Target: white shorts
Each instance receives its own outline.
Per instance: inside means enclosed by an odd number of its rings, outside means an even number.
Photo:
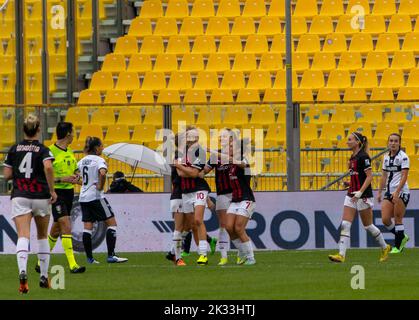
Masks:
[[[183,212],[185,213],[189,213],[194,212],[194,207],[197,206],[205,206],[206,208],[207,203],[208,191],[203,190],[205,191],[199,191],[186,194],[182,194],[183,206]]]
[[[373,208],[374,204],[374,198],[362,198],[360,199],[355,203],[351,201],[352,198],[348,196],[345,197],[344,206],[345,206],[353,208],[359,211],[365,210],[366,209]]]
[[[248,218],[250,220],[256,207],[256,203],[251,201],[245,200],[247,201],[237,202],[232,202],[229,207],[227,211],[228,214],[234,214],[243,216]]]
[[[30,213],[34,216],[39,216],[44,217],[52,214],[52,208],[50,203],[49,205],[49,199],[31,199],[19,197],[12,198],[12,218]]]
[[[230,193],[231,194],[217,195],[216,200],[216,211],[221,210],[227,210],[229,207],[231,203],[232,199],[232,194]]]
[[[172,213],[176,213],[177,212],[182,213],[183,211],[183,200],[181,199],[174,199],[170,200],[170,209]]]

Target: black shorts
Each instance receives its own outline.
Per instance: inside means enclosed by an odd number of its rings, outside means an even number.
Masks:
[[[101,200],[96,200],[89,202],[80,202],[82,213],[82,222],[89,222],[104,221],[114,217],[113,211],[110,205],[106,199],[99,199]]]
[[[408,193],[401,193],[399,197],[402,201],[404,204],[406,208],[408,204],[410,199],[410,194]],[[384,200],[392,201],[392,194],[388,192],[386,192],[384,196]]]
[[[57,194],[57,201],[53,204],[52,205],[52,213],[54,222],[58,222],[59,219],[66,216],[70,216],[73,204],[74,196],[74,189],[54,189]]]

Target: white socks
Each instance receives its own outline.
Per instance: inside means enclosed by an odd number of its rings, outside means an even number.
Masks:
[[[243,257],[244,257],[242,245],[242,243],[239,238],[233,240],[232,241],[234,245],[238,250],[238,257],[242,258]]]
[[[180,231],[176,231],[176,229],[173,234],[173,241],[172,250],[175,252],[171,252],[175,254],[176,260],[180,259],[181,255],[182,245],[182,234]]]
[[[50,257],[50,251],[48,239],[40,239],[42,240],[38,240],[38,259],[40,262],[40,270],[41,276],[48,277],[48,272]]]
[[[253,249],[250,239],[249,241],[242,243],[242,246],[244,250],[244,254],[247,259],[250,260],[254,260],[254,256]]]
[[[348,221],[344,220],[343,220],[341,224],[341,233],[339,243],[339,253],[340,255],[345,257],[347,248],[350,246],[350,231],[352,223]]]
[[[382,249],[385,249],[387,245],[384,239],[382,234],[378,228],[374,225],[372,224],[370,225],[365,227],[365,228],[374,238],[378,243]]]
[[[19,273],[24,272],[26,273],[27,269],[28,254],[29,248],[29,239],[22,237],[18,239],[16,249],[18,267],[19,269]],[[48,246],[48,253],[49,251],[49,244]],[[48,240],[47,243],[48,245]]]
[[[219,248],[221,255],[222,258],[227,258],[227,254],[229,242],[229,236],[225,228],[220,228],[219,231],[219,240],[218,242]]]
[[[199,244],[198,251],[199,255],[202,255],[207,256],[207,241],[205,240],[199,240]]]

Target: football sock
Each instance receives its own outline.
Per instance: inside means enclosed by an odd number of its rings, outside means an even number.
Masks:
[[[199,255],[202,255],[207,256],[207,241],[205,240],[200,240],[199,242],[199,246],[198,251]]]
[[[19,269],[19,273],[24,272],[26,273],[27,269],[28,254],[29,248],[29,239],[23,237],[19,237],[17,243],[16,250],[18,267]]]
[[[388,230],[395,235],[396,235],[395,225],[396,224],[392,221],[390,225],[388,227],[387,225],[385,226],[387,230]]]
[[[190,251],[191,244],[192,240],[192,232],[188,232],[188,233],[185,238],[183,245],[183,248],[184,252],[189,253]]]
[[[50,235],[48,235],[48,239],[50,251],[52,251],[54,248],[57,242],[57,239],[59,238],[55,238]]]
[[[48,272],[50,257],[50,250],[49,243],[47,239],[40,239],[42,240],[38,240],[38,259],[40,263],[40,275],[45,277],[48,278]]]
[[[116,237],[116,226],[112,226],[108,227],[106,235],[106,240],[108,251],[108,256],[110,257],[115,255]]]
[[[404,225],[402,224],[396,224],[395,227],[395,245],[399,250],[402,241],[405,235],[404,232]]]
[[[84,229],[83,234],[83,243],[86,255],[88,259],[93,259],[92,250],[92,239],[91,241],[92,236],[92,232],[93,231]]]
[[[344,257],[345,257],[347,248],[349,247],[350,243],[350,231],[352,223],[348,221],[344,220],[343,220],[341,224],[341,231],[339,243],[339,254]]]
[[[62,246],[63,248],[69,264],[70,269],[72,269],[78,266],[75,260],[74,253],[73,249],[72,236],[71,234],[63,234],[61,237]]]
[[[372,224],[370,225],[365,227],[365,228],[374,238],[378,243],[382,249],[385,249],[387,245],[384,239],[382,234],[378,228],[374,225]]]
[[[227,258],[227,253],[229,241],[229,237],[227,232],[225,228],[220,228],[219,231],[219,241],[218,241],[220,253],[222,258]]]
[[[182,237],[181,232],[175,230],[173,234],[173,245],[175,253],[176,260],[178,260],[180,258],[181,258]]]

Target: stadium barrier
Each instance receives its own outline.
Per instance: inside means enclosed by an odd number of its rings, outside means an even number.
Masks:
[[[336,248],[339,237],[339,226],[341,219],[345,191],[316,192],[296,192],[278,193],[270,192],[256,193],[257,206],[252,220],[248,226],[248,233],[254,245],[257,250],[309,249],[331,249]],[[123,195],[108,195],[107,197],[117,215],[118,225],[118,240],[117,251],[122,252],[135,252],[166,251],[170,247],[173,228],[173,222],[169,207],[169,194],[125,194]],[[14,254],[17,237],[13,222],[10,217],[11,207],[10,197],[0,196],[0,253],[7,254]],[[406,247],[419,247],[419,190],[411,190],[411,200],[408,206],[404,222],[406,230],[411,239]],[[376,243],[364,230],[361,222],[357,218],[352,225],[351,246],[358,248],[376,247]],[[72,212],[74,247],[76,251],[83,251],[81,237],[83,228],[80,209],[77,203]],[[93,241],[96,252],[106,252],[105,234],[106,230],[103,225],[96,225],[94,230]],[[218,235],[218,221],[215,213],[207,210],[205,216],[208,232],[212,235]],[[385,234],[385,239],[393,239],[381,223],[380,206],[376,203],[374,210],[374,222]],[[62,248],[58,242],[56,252],[62,252]],[[32,243],[37,242],[33,233]],[[34,253],[36,248],[31,248]]]

